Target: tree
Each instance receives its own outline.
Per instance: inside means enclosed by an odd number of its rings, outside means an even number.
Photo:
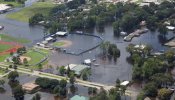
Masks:
[[[173,50],[169,50],[165,52],[165,57],[169,63],[173,63],[171,62],[174,61],[174,56],[175,54]]]
[[[65,88],[67,85],[67,81],[63,79],[60,81],[60,87]]]
[[[37,84],[42,88],[44,89],[48,89],[50,85],[50,79],[46,78],[40,78],[40,77],[36,79],[35,82]]]
[[[87,80],[88,78],[88,76],[86,72],[83,72],[82,74],[82,78],[83,80]]]
[[[121,22],[117,21],[113,23],[114,34],[117,36],[120,36],[120,24],[119,23]]]
[[[25,57],[23,60],[23,64],[26,66],[28,66],[28,61]]]
[[[149,83],[145,85],[143,89],[144,92],[146,96],[152,97],[156,97],[157,95],[157,88],[155,83]]]
[[[134,44],[129,44],[126,48],[127,52],[128,52],[132,55],[134,51]]]
[[[13,52],[10,52],[10,55],[13,56]]]
[[[66,70],[64,66],[62,66],[59,68],[59,72],[63,77],[64,75]]]
[[[163,88],[159,90],[158,93],[158,98],[161,100],[170,100],[171,96],[171,91],[169,89]]]
[[[162,87],[163,87],[163,84],[166,88],[166,85],[172,85],[174,81],[173,82],[173,78],[170,74],[159,73],[155,74],[149,78],[157,84],[157,86]]]
[[[42,66],[41,62],[39,65],[38,63],[38,69],[41,70],[43,66]]]
[[[116,88],[120,88],[120,81],[117,77],[116,84]]]
[[[91,95],[96,95],[97,93],[97,88],[95,88],[89,87],[88,90],[88,94]]]
[[[5,81],[1,79],[0,81],[0,85],[2,85],[2,87],[5,83]]]
[[[12,90],[13,95],[16,100],[24,100],[24,92],[21,85],[19,85],[14,88]]]
[[[20,64],[20,62],[21,62],[19,57],[13,57],[12,60],[14,64]]]
[[[29,25],[34,25],[39,24],[37,23],[44,20],[44,16],[42,14],[38,13],[36,14],[30,18],[29,19]]]
[[[40,100],[41,99],[41,95],[38,93],[37,93],[33,96],[32,100]]]
[[[120,94],[118,90],[114,88],[113,88],[109,90],[109,100],[121,100],[121,98]]]
[[[121,92],[124,96],[125,95],[126,87],[127,86],[121,86]]]
[[[20,76],[19,75],[17,71],[13,71],[8,74],[8,79],[11,81],[15,81],[16,78]]]
[[[60,94],[59,95],[60,87],[58,84],[53,90],[53,94],[56,96],[59,96]]]
[[[68,67],[66,71],[68,77],[70,77],[71,70],[70,69],[69,64]]]
[[[65,88],[60,88],[60,96],[62,97],[66,97],[67,93],[67,89]]]
[[[70,91],[73,95],[76,91],[78,89],[74,86],[76,85],[71,85],[70,87]]]
[[[75,79],[74,73],[70,76],[69,81],[71,85],[74,85]]]
[[[158,30],[163,37],[165,38],[166,35],[168,31],[165,25],[161,24],[160,24],[158,28]]]
[[[90,100],[109,100],[108,96],[105,90],[103,88],[102,90],[101,88],[100,93],[95,96],[90,98]]]

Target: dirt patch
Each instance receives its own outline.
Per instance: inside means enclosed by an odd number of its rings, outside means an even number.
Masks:
[[[60,47],[68,47],[72,45],[72,41],[66,40],[61,40],[57,42],[63,42],[65,44]]]
[[[29,61],[32,59],[30,57],[24,56],[20,56],[20,59],[22,63],[25,58],[28,60],[26,61]]]

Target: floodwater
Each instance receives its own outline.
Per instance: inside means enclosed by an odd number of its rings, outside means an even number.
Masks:
[[[105,40],[103,41],[109,41],[112,43],[116,44],[119,49],[120,49],[121,55],[116,61],[105,59],[105,60],[100,56],[101,52],[100,48],[99,47],[91,51],[78,56],[65,54],[60,52],[53,52],[50,58],[49,64],[56,66],[60,66],[69,64],[73,63],[74,64],[78,64],[83,62],[83,60],[88,59],[96,59],[96,63],[95,61],[94,64],[98,64],[101,66],[93,66],[92,64],[92,74],[90,77],[90,81],[103,83],[106,84],[113,85],[115,84],[115,80],[118,78],[121,80],[131,80],[132,69],[132,65],[129,64],[126,60],[126,59],[129,55],[130,54],[126,51],[126,47],[131,43],[136,44],[148,44],[152,46],[154,50],[155,51],[166,50],[169,48],[164,46],[160,43],[160,41],[158,37],[159,33],[157,32],[148,32],[144,34],[143,33],[140,37],[136,37],[130,42],[125,42],[123,41],[123,37],[115,37],[113,34],[113,30],[111,26],[106,26],[103,33],[99,33],[95,29],[93,33],[88,33],[91,34],[92,34],[100,36]],[[85,37],[80,37],[85,39],[82,40],[82,39],[77,38],[75,42],[72,42],[80,45],[74,45],[73,44],[74,48],[80,49],[78,48],[86,48],[86,46],[91,45],[93,45],[94,41],[93,43],[92,40],[88,39]],[[174,33],[173,32],[169,32],[166,37],[169,39],[173,37],[174,35]],[[80,44],[78,43],[81,42]]]
[[[39,26],[29,27],[29,24],[27,23],[17,21],[9,19],[6,18],[6,14],[13,12],[19,11],[19,10],[23,8],[14,8],[13,10],[9,12],[4,14],[0,14],[0,25],[3,25],[5,27],[3,31],[0,32],[3,33],[16,37],[21,38],[25,38],[29,40],[31,40],[32,43],[30,44],[35,43],[37,43],[35,42],[43,38],[44,34],[43,31],[43,27]],[[27,4],[24,6],[29,6],[33,4],[35,2],[39,0],[27,0],[25,4]]]
[[[148,44],[152,45],[153,49],[156,50],[164,50],[169,49],[161,44],[161,42],[158,37],[159,32],[148,32],[144,34],[139,37],[135,37],[131,42],[124,42],[122,37],[119,38],[114,36],[112,27],[110,26],[106,26],[103,33],[97,32],[96,28],[93,32],[87,32],[88,34],[92,34],[100,36],[105,40],[103,41],[109,41],[112,43],[116,44],[119,49],[120,49],[121,55],[116,61],[106,59],[106,60],[102,59],[100,55],[101,51],[99,47],[95,49],[85,53],[78,56],[67,54],[60,52],[52,52],[51,56],[49,58],[49,64],[53,65],[54,66],[60,66],[70,64],[72,63],[77,64],[82,63],[82,61],[89,58],[92,59],[96,59],[96,60],[95,64],[99,64],[99,66],[93,66],[92,64],[92,74],[89,79],[90,81],[102,83],[111,85],[115,84],[115,80],[118,78],[122,80],[131,80],[132,69],[132,65],[129,64],[126,60],[126,59],[129,55],[130,54],[126,52],[126,48],[128,44],[132,43],[137,44]],[[19,37],[28,39],[32,41],[30,45],[42,40],[43,36],[43,28],[39,26],[31,27],[26,23],[8,19],[4,17],[7,14],[1,14],[0,17],[0,25],[6,26],[5,27],[3,31],[3,33],[11,35],[15,37]],[[78,35],[70,35],[66,38],[60,38],[60,40],[63,39],[67,39],[73,42],[71,46],[66,48],[66,49],[71,51],[72,52],[79,52],[79,50],[85,50],[91,47],[96,45],[99,41],[97,38]],[[1,98],[2,96],[4,100],[13,100],[9,91],[10,90],[9,86],[5,86],[8,91],[4,94],[0,94]],[[43,93],[42,96],[46,96],[46,99],[42,99],[45,100],[49,100],[53,97],[52,95],[47,93]],[[171,32],[169,32],[167,36],[167,39],[169,39],[175,35]],[[29,6],[34,2],[37,0],[32,0],[31,4],[29,1],[31,0],[28,0],[27,6]],[[31,96],[27,95],[25,96],[30,96],[25,100],[30,100]],[[28,78],[26,78],[26,81],[24,78],[24,82],[27,82]],[[20,9],[16,9],[11,12],[17,11]],[[81,93],[82,93],[83,89],[80,89]],[[30,76],[29,79],[30,81]]]

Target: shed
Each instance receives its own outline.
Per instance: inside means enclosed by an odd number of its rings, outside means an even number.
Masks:
[[[69,99],[72,100],[89,100],[89,98],[87,97],[76,95],[71,98]]]

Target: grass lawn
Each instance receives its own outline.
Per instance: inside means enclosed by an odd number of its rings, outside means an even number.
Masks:
[[[50,50],[43,49],[39,48],[32,48],[36,50],[37,50],[42,53],[46,55],[48,55],[50,52]]]
[[[12,48],[12,45],[0,44],[0,52],[2,52],[11,48]]]
[[[32,64],[36,64],[41,61],[44,57],[43,55],[39,53],[32,50],[30,50],[25,54],[22,56],[30,57],[32,59],[27,63]]]
[[[20,7],[24,4],[17,3],[19,2],[8,1],[0,0],[0,3],[5,4],[10,4],[14,6],[15,7]]]
[[[4,62],[5,59],[9,56],[11,55],[8,54],[6,55],[0,55],[0,62]]]
[[[48,1],[44,2],[38,2],[29,7],[27,7],[23,9],[18,12],[15,12],[7,15],[7,18],[16,20],[26,22],[28,22],[29,18],[33,16],[34,14],[39,13],[43,14],[43,15],[47,16],[51,9],[55,6],[52,2]]]
[[[31,42],[32,41],[22,38],[17,38],[4,34],[0,34],[1,40],[8,42],[14,42],[23,43],[23,44]]]
[[[53,45],[54,46],[58,47],[64,45],[66,43],[62,42],[54,42]]]

